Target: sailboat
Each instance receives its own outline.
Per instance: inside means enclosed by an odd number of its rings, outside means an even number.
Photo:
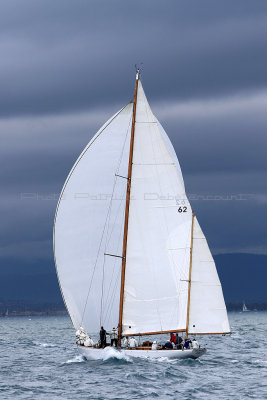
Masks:
[[[247,312],[250,311],[247,307],[244,301],[243,303],[242,310],[243,312]]]
[[[70,171],[59,198],[54,223],[54,252],[56,268],[63,299],[75,329],[86,334],[99,331],[101,325],[109,332],[115,327],[118,333],[118,345],[116,350],[128,356],[139,357],[197,358],[205,353],[206,348],[180,348],[166,349],[154,340],[175,332],[188,338],[198,335],[214,335],[231,333],[222,290],[214,261],[203,233],[186,195],[182,172],[174,149],[165,131],[153,113],[147,100],[140,77],[140,70],[136,71],[134,100],[122,108],[105,123],[87,145]],[[78,341],[78,350],[88,359],[101,359],[107,350],[96,344],[87,345]],[[138,345],[131,349],[124,341],[128,338],[138,338]],[[155,346],[151,346],[150,340],[142,341],[153,337]]]

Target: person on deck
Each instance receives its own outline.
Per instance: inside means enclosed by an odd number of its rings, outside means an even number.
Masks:
[[[192,348],[194,349],[198,349],[200,347],[196,339],[194,338],[192,341]]]
[[[177,349],[182,349],[182,344],[183,340],[182,337],[179,336],[177,332],[176,335],[176,345]]]
[[[113,327],[112,332],[110,334],[111,342],[111,346],[117,347],[118,341],[118,335],[117,331],[115,327]]]
[[[153,341],[152,346],[152,350],[157,350],[157,341]]]
[[[102,327],[104,326],[101,326],[100,333],[100,347],[103,348],[106,346],[106,330]]]
[[[176,344],[176,337],[174,333],[171,333],[170,336],[170,342]]]
[[[184,344],[184,348],[186,349],[191,348],[192,343],[191,340],[192,339],[186,338]]]
[[[173,349],[173,346],[171,342],[169,341],[171,340],[168,340],[163,347],[165,349]]]
[[[136,348],[138,345],[137,340],[133,337],[132,336],[129,340],[129,347],[132,348]]]
[[[124,339],[122,341],[122,347],[127,348],[129,344],[128,337],[124,337]]]

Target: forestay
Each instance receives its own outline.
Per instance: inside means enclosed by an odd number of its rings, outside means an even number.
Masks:
[[[62,292],[69,313],[76,330],[81,326],[88,332],[97,331],[101,323],[105,324],[106,328],[110,329],[118,323],[118,307],[120,287],[121,258],[105,256],[104,253],[122,255],[122,243],[125,194],[125,179],[115,176],[119,175],[126,176],[129,156],[129,143],[132,114],[132,104],[129,104],[107,122],[92,139],[75,164],[68,177],[62,191],[56,213],[54,228],[54,252],[58,276]]]

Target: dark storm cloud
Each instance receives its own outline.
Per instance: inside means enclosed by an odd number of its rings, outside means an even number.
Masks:
[[[267,1],[242,0],[218,2],[213,0],[177,1],[81,1],[17,1],[9,0],[0,4],[0,116],[1,143],[0,151],[1,209],[0,255],[7,257],[36,258],[52,258],[52,225],[58,195],[71,167],[81,151],[99,127],[115,112],[132,98],[135,62],[143,62],[143,84],[153,110],[166,129],[173,143],[181,164],[188,194],[214,252],[238,251],[267,252],[264,243],[266,236],[262,223],[266,209],[266,189],[263,184],[266,174],[267,120],[266,115],[267,98],[266,77],[267,56],[265,48],[267,33]],[[245,200],[218,198],[216,196],[247,194]],[[215,196],[207,201],[205,195]]]
[[[195,211],[209,240],[209,244],[214,252],[243,251],[265,252],[264,246],[265,234],[262,219],[266,209],[264,198],[265,189],[264,184],[266,173],[265,151],[267,138],[265,132],[266,122],[265,109],[266,95],[260,93],[245,101],[239,98],[230,99],[226,98],[216,102],[203,101],[200,108],[197,102],[170,103],[167,109],[159,103],[151,104],[155,113],[163,123],[176,149],[184,175],[187,193]],[[57,199],[67,175],[76,158],[98,128],[109,116],[106,110],[94,110],[93,113],[82,113],[30,118],[6,119],[3,123],[6,132],[11,133],[13,140],[0,150],[1,167],[0,176],[5,191],[2,196],[2,208],[3,214],[1,242],[3,246],[1,254],[13,256],[19,254],[24,258],[29,258],[31,254],[30,247],[35,257],[44,258],[46,254],[51,256],[52,247],[51,243],[53,220]]]
[[[265,49],[265,38],[267,34],[267,5],[265,1],[257,1],[257,5],[249,0],[238,0],[234,2],[194,1],[138,1],[133,3],[122,1],[23,1],[11,1],[2,3],[0,16],[1,36],[1,88],[0,109],[1,115],[29,114],[86,109],[93,105],[114,102],[126,103],[132,94],[133,66],[136,62],[144,61],[144,77],[152,98],[185,98],[209,96],[216,96],[239,90],[259,88],[266,84],[266,73],[267,55]]]
[[[166,129],[175,148],[184,173],[196,175],[206,173],[219,174],[228,173],[258,173],[267,170],[266,157],[267,137],[266,133],[267,119],[266,113],[267,99],[267,92],[261,92],[251,97],[222,98],[216,101],[191,102],[162,104],[151,102],[152,108]],[[58,191],[71,166],[82,150],[102,123],[107,120],[114,111],[114,106],[111,110],[103,109],[80,113],[54,116],[24,117],[9,119],[2,119],[2,137],[5,141],[5,146],[0,147],[0,180],[10,192],[14,187],[16,191],[42,190],[51,190]],[[224,183],[222,190],[228,186]],[[257,180],[249,184],[255,185]]]
[[[267,137],[266,133],[267,121],[266,109],[267,105],[267,91],[240,97],[224,98],[215,101],[203,100],[199,102],[190,102],[179,104],[173,106],[169,105],[168,109],[156,107],[162,116],[161,121],[165,123],[166,129],[177,152],[179,160],[187,173],[220,172],[240,172],[244,173],[252,171],[267,171],[266,159]]]

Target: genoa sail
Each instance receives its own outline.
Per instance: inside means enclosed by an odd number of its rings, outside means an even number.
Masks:
[[[56,213],[54,227],[54,251],[56,267],[62,293],[67,308],[75,328],[84,327],[87,332],[98,331],[100,323],[110,327],[117,326],[118,317],[119,285],[121,266],[121,258],[107,256],[103,253],[108,253],[121,255],[124,211],[125,185],[124,180],[116,175],[126,176],[129,151],[129,143],[132,114],[132,104],[128,104],[105,124],[93,138],[77,160],[67,179],[60,196]]]
[[[191,279],[189,283],[192,224],[192,210],[186,195],[181,169],[174,149],[166,133],[152,112],[145,95],[142,85],[139,81],[137,94],[132,162],[131,190],[129,210],[122,314],[119,311],[126,195],[132,119],[133,115],[133,103],[128,104],[110,119],[94,136],[75,163],[64,185],[57,207],[54,226],[54,251],[56,267],[63,298],[75,328],[83,327],[87,332],[96,332],[102,324],[109,330],[118,325],[119,315],[122,316],[122,336],[186,330],[189,320],[189,333],[228,333],[230,330],[222,290],[214,262],[203,233],[196,219],[193,225],[193,242],[191,262]]]

